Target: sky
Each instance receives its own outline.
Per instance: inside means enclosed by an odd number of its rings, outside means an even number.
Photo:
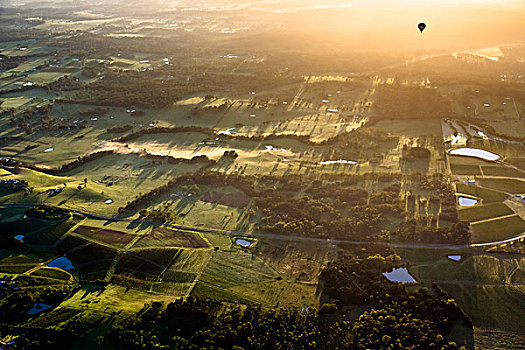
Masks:
[[[258,23],[270,23],[279,28],[279,35],[297,36],[309,40],[311,44],[332,45],[339,48],[374,50],[444,50],[457,51],[525,42],[525,0],[83,0],[50,0],[46,1],[30,0],[0,0],[4,4],[8,3],[20,5],[24,1],[38,3],[52,3],[57,7],[80,4],[92,4],[91,8],[109,9],[112,4],[111,15],[126,15],[125,4],[134,8],[132,15],[140,15],[142,7],[148,15],[167,13],[177,14],[186,9],[196,9],[206,12],[224,27],[235,26],[237,20],[240,26],[251,26]],[[421,34],[417,28],[418,22],[426,22],[427,29]],[[103,6],[93,6],[98,3]]]

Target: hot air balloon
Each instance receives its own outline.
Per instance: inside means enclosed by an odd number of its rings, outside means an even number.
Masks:
[[[423,32],[426,27],[426,24],[424,23],[420,23],[419,22],[418,27],[421,33]]]

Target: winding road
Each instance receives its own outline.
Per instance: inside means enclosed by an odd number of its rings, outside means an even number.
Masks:
[[[518,236],[508,239],[490,242],[458,245],[440,244],[410,243],[377,242],[365,241],[339,240],[338,239],[320,238],[286,235],[263,233],[251,233],[239,231],[223,230],[179,225],[163,223],[158,223],[137,219],[130,219],[105,216],[77,210],[65,209],[71,212],[83,215],[87,217],[112,221],[130,222],[156,226],[162,226],[182,230],[203,233],[220,233],[235,236],[240,236],[262,238],[288,240],[293,241],[319,243],[338,244],[342,243],[346,244],[359,245],[374,243],[381,243],[394,248],[410,248],[433,249],[445,249],[454,250],[483,247],[495,246],[525,239],[525,231]],[[9,208],[32,208],[40,206],[39,204],[30,205],[26,204],[0,204],[0,207]]]

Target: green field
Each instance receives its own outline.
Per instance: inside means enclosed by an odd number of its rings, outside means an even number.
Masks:
[[[70,75],[67,73],[53,72],[49,72],[43,71],[45,72],[40,72],[32,73],[28,74],[26,78],[24,79],[28,82],[31,82],[35,84],[40,85],[48,84],[61,78],[62,77]]]
[[[477,165],[459,164],[455,164],[451,163],[451,170],[452,174],[457,175],[468,175],[472,176],[481,175],[480,167]]]
[[[515,213],[508,206],[503,203],[489,203],[491,204],[479,205],[460,209],[458,212],[461,219],[469,222],[473,222],[501,216],[509,215]]]
[[[15,68],[12,69],[7,72],[9,73],[21,73],[29,71],[43,65],[48,61],[52,59],[52,56],[49,56],[45,57],[38,57],[36,58],[23,63]]]
[[[30,274],[30,275],[57,279],[64,280],[68,280],[72,277],[71,276],[70,274],[64,271],[57,268],[41,268]]]
[[[29,97],[21,96],[20,97],[2,98],[0,98],[0,102],[2,102],[0,106],[3,110],[7,110],[11,108],[20,108],[27,105],[31,104],[33,102],[33,98]]]
[[[485,176],[493,176],[510,177],[514,177],[521,178],[525,177],[525,171],[523,171],[516,169],[508,167],[494,166],[482,166],[481,168]]]
[[[481,198],[484,204],[488,203],[501,202],[507,199],[509,195],[501,191],[494,190],[489,188],[482,188],[477,186],[464,184],[465,183],[456,183],[456,189],[457,193],[462,194],[466,194],[474,197]]]
[[[231,230],[239,230],[247,232],[251,232],[257,223],[257,217],[250,217],[248,214],[249,207],[236,207],[234,202],[225,202],[218,199],[219,203],[206,201],[208,192],[213,190],[217,193],[229,193],[227,188],[214,188],[209,187],[199,192],[189,190],[186,188],[175,188],[165,194],[158,197],[148,205],[149,208],[156,209],[170,209],[177,217],[174,222],[179,225]],[[144,207],[141,207],[127,214],[131,216]],[[235,192],[240,193],[236,189]]]
[[[168,301],[173,300],[177,297],[161,294],[154,294],[131,289],[116,285],[109,286],[101,291],[96,289],[91,288],[91,286],[86,285],[70,298],[60,305],[60,307],[77,309],[79,305],[88,305],[91,310],[105,313],[108,309],[114,311],[121,311],[128,315],[134,313],[142,308],[145,302],[158,301]]]
[[[268,282],[276,279],[278,275],[266,266],[263,261],[257,258],[253,259],[251,254],[244,254],[240,252],[222,252],[214,252],[209,262],[204,270],[203,270],[195,289],[192,293],[194,295],[201,295],[200,288],[216,290],[216,293],[223,292],[227,295],[235,295],[236,298],[243,299],[242,294],[238,293],[246,287],[250,285],[250,289],[263,282]]]
[[[524,317],[522,311],[525,307],[525,288],[523,285],[517,286],[499,286],[451,283],[439,284],[442,289],[454,297],[464,310],[469,316],[477,327],[489,329],[503,329],[516,332],[522,334],[522,325],[524,321]]]
[[[525,231],[525,221],[518,215],[507,216],[507,217],[491,219],[480,223],[476,223],[472,225],[473,230],[472,239],[473,243],[481,243],[500,240],[508,239],[518,235]]]
[[[476,346],[482,349],[495,349],[499,350],[512,349],[520,349],[525,347],[525,337],[519,333],[502,331],[500,330],[484,329],[474,328],[474,337]]]
[[[507,178],[503,179],[499,178],[480,178],[478,181],[481,186],[484,186],[495,190],[513,194],[520,194],[525,193],[525,179],[517,179]]]
[[[166,163],[154,166],[151,161],[136,154],[114,154],[89,162],[70,172],[63,175],[56,176],[44,174],[33,170],[23,169],[16,174],[6,170],[2,170],[5,177],[24,179],[32,184],[33,192],[31,196],[26,197],[20,192],[0,198],[2,202],[31,203],[44,203],[50,205],[59,205],[69,208],[78,209],[100,214],[116,214],[117,208],[124,205],[129,201],[134,199],[138,193],[145,193],[166,183],[175,176],[193,172],[202,167],[204,163],[182,164],[173,165]],[[44,192],[56,188],[64,188],[60,194],[51,196]],[[79,185],[83,184],[85,178],[88,181],[86,187],[79,189]],[[109,205],[104,202],[109,199],[113,200]]]
[[[501,254],[485,254],[480,250],[476,251],[471,249],[459,250],[426,250],[405,248],[396,250],[397,254],[410,262],[409,271],[422,285],[436,284],[452,298],[454,298],[472,320],[475,327],[486,329],[502,329],[520,334],[519,324],[523,323],[523,314],[519,311],[523,306],[523,298],[525,278],[525,261],[521,255]],[[447,258],[447,255],[458,255],[462,258],[458,261]]]
[[[428,263],[418,264],[412,267],[410,271],[420,280],[427,281],[450,281],[455,283],[468,282],[474,282],[480,284],[495,284],[508,285],[525,283],[523,279],[522,272],[525,267],[525,260],[517,258],[510,258],[487,255],[476,255],[469,257],[464,255],[459,262],[444,257],[435,263]]]

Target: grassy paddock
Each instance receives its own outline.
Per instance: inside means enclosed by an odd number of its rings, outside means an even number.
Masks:
[[[59,269],[53,268],[48,268],[44,267],[37,270],[30,274],[33,275],[43,277],[47,277],[55,279],[68,280],[70,279],[70,274],[66,272]]]
[[[477,180],[481,186],[487,187],[496,190],[513,194],[518,194],[525,193],[525,180],[521,179],[503,178],[505,179],[499,178],[479,178]]]
[[[521,334],[523,330],[522,326],[525,321],[525,314],[521,311],[525,309],[525,286],[498,286],[448,283],[446,284],[438,284],[441,288],[457,301],[460,306],[468,316],[472,319],[474,326],[482,328],[495,329],[501,329],[509,331],[513,331]]]
[[[478,255],[470,256],[459,253],[450,253],[456,255],[461,255],[462,259],[458,262],[452,260],[445,257],[435,261],[412,265],[410,271],[419,279],[425,281],[429,281],[474,282],[482,284],[510,284],[514,283],[522,277],[514,275],[525,267],[525,262],[520,259],[504,257],[502,258],[490,255]]]
[[[478,187],[474,185],[469,185],[462,183],[456,183],[456,191],[460,194],[464,194],[476,197],[481,198],[484,204],[488,203],[501,202],[505,200],[509,197],[507,194],[500,191],[493,190],[491,189]]]
[[[117,285],[109,285],[101,290],[94,289],[88,285],[83,287],[69,299],[68,299],[59,306],[66,307],[76,308],[80,305],[89,305],[90,310],[105,312],[109,314],[112,311],[121,311],[130,314],[134,314],[144,306],[144,304],[153,301],[164,301],[168,302],[173,301],[177,298],[176,296],[158,295],[153,293],[149,293],[131,289]]]
[[[509,215],[514,213],[508,206],[503,203],[491,203],[489,204],[472,206],[472,207],[463,208],[459,210],[459,215],[460,219],[465,221],[472,222],[483,220],[491,218],[495,218],[500,216]]]
[[[493,176],[510,177],[514,177],[521,178],[525,177],[525,171],[523,171],[513,168],[509,167],[495,166],[482,166],[483,174],[486,176]]]
[[[506,239],[511,238],[525,231],[525,221],[518,215],[508,217],[500,218],[473,224],[472,227],[473,231],[472,238],[472,243],[480,243]]]
[[[457,175],[468,175],[472,176],[477,175],[481,175],[481,173],[480,169],[478,165],[458,164],[452,164],[450,165],[452,174]]]

